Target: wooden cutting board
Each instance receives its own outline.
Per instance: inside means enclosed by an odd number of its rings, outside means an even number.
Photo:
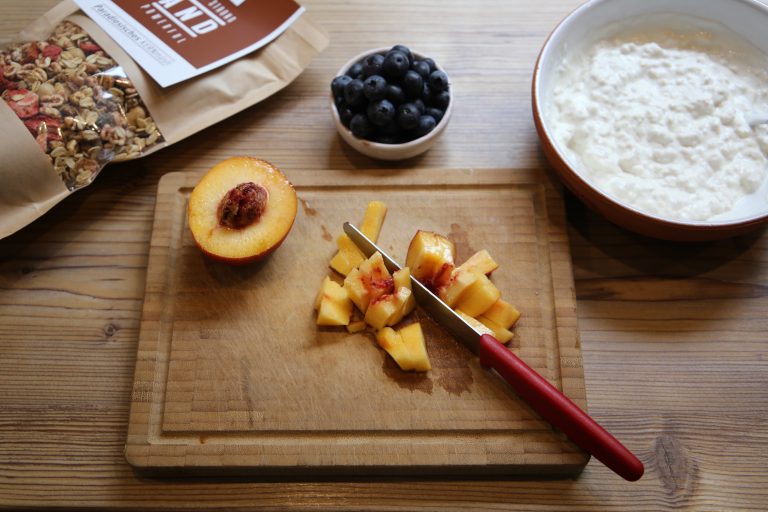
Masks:
[[[293,229],[283,245],[264,262],[242,269],[209,262],[193,244],[186,222],[186,200],[201,174],[171,173],[159,183],[125,455],[136,468],[204,471],[217,470],[281,474],[572,474],[580,471],[589,458],[531,411],[494,372],[482,368],[474,356],[418,310],[433,368],[427,375],[402,372],[376,344],[371,333],[350,334],[343,328],[317,328],[312,304],[322,279],[332,272],[328,266],[344,221],[360,222],[368,200],[383,200],[390,208],[379,239],[379,244],[402,263],[409,241],[418,228],[447,234],[456,244],[458,262],[485,247],[501,265],[491,277],[503,295],[523,313],[509,347],[583,408],[586,404],[569,249],[561,200],[539,170],[412,169],[395,171],[288,171],[301,203]]]

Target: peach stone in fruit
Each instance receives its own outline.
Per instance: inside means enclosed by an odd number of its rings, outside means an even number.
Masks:
[[[265,161],[248,157],[234,157],[217,164],[206,173],[190,194],[188,209],[188,222],[195,243],[210,258],[227,263],[238,265],[260,260],[279,247],[292,228],[297,211],[297,196],[288,179],[273,165]]]

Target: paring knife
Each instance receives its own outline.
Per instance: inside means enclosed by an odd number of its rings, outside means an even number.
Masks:
[[[614,437],[561,392],[492,336],[487,334],[481,335],[433,293],[417,280],[411,276],[412,292],[417,303],[434,320],[479,356],[480,365],[493,369],[504,378],[517,394],[521,398],[544,419],[557,428],[582,449],[596,458],[626,480],[636,481],[644,474],[644,467],[641,461]],[[346,221],[343,226],[345,232],[367,258],[379,251],[388,270],[393,272],[401,268],[387,253],[373,243],[353,225]]]

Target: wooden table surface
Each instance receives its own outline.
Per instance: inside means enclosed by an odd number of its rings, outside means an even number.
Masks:
[[[337,138],[327,110],[326,89],[337,68],[351,55],[368,48],[404,42],[437,59],[451,74],[457,101],[453,119],[439,145],[408,166],[461,168],[545,168],[530,114],[530,81],[535,58],[548,33],[580,0],[386,1],[304,0],[308,12],[328,30],[333,42],[294,84],[263,103],[146,159],[107,168],[91,186],[73,195],[41,219],[0,243],[0,505],[9,508],[50,506],[143,509],[165,508],[473,510],[544,509],[576,510],[677,509],[712,510],[765,509],[768,498],[768,234],[764,229],[745,237],[714,243],[681,245],[645,239],[616,228],[565,194],[577,295],[589,412],[637,453],[647,467],[642,481],[626,483],[593,460],[576,479],[349,479],[326,481],[271,479],[151,479],[134,474],[123,456],[156,186],[167,172],[202,170],[231,155],[251,154],[273,161],[288,173],[295,169],[337,169],[355,171],[382,165],[354,153]],[[0,38],[5,40],[52,5],[56,0],[4,0],[0,6]]]

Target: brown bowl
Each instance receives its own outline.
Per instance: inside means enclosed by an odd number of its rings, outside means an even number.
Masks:
[[[545,105],[549,85],[560,62],[580,42],[588,39],[602,27],[614,23],[620,24],[629,17],[657,14],[695,16],[708,26],[715,20],[725,28],[733,31],[768,55],[768,33],[763,28],[768,25],[768,7],[751,0],[701,0],[696,2],[696,12],[690,11],[692,3],[684,0],[647,0],[641,3],[634,0],[593,0],[576,9],[561,22],[548,37],[537,59],[532,82],[532,106],[535,125],[546,157],[564,184],[589,207],[617,225],[650,237],[678,241],[701,241],[721,239],[744,234],[768,222],[768,199],[765,205],[758,205],[743,216],[729,220],[687,222],[645,213],[602,192],[578,171],[578,167],[569,162],[567,154],[559,149],[549,128]]]

